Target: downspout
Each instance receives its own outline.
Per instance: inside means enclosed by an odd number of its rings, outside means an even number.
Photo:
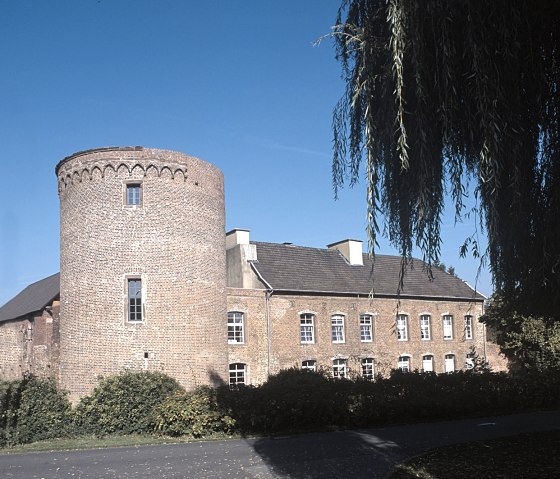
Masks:
[[[253,271],[257,276],[260,281],[264,284],[266,288],[265,293],[265,303],[266,325],[267,349],[267,380],[270,375],[271,365],[271,346],[270,323],[270,300],[274,292],[272,287],[264,278],[260,273],[253,262],[251,260],[250,264]]]

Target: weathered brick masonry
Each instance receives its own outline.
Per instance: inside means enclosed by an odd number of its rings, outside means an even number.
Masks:
[[[259,383],[266,380],[269,363],[272,375],[285,367],[301,367],[303,361],[316,361],[317,367],[328,371],[332,370],[333,360],[337,358],[347,359],[349,374],[361,375],[361,360],[367,358],[374,359],[376,373],[385,375],[397,367],[399,356],[409,356],[411,369],[423,370],[422,358],[427,355],[433,356],[434,372],[444,372],[445,355],[455,356],[455,370],[464,369],[466,357],[474,348],[479,356],[484,357],[484,325],[477,321],[482,313],[481,302],[455,301],[434,301],[415,299],[370,298],[297,295],[273,295],[270,299],[270,360],[267,341],[265,295],[263,291],[229,288],[228,293],[228,310],[244,312],[246,340],[244,344],[234,344],[229,346],[230,363],[244,363],[248,365],[247,375],[250,382]],[[315,317],[315,342],[311,344],[301,344],[299,316],[303,312],[312,312]],[[331,317],[334,313],[344,316],[344,331],[345,339],[343,343],[333,343],[331,336]],[[360,316],[363,312],[373,315],[373,337],[371,342],[363,342],[360,338]],[[407,315],[409,320],[407,341],[398,341],[395,328],[395,318],[398,313]],[[443,340],[442,318],[444,314],[453,316],[455,323],[455,334],[451,340]],[[430,340],[422,340],[420,336],[420,315],[429,314],[432,320]],[[472,315],[474,328],[472,339],[466,339],[463,328],[464,315]],[[499,366],[498,361],[493,361],[493,367]]]
[[[109,148],[78,153],[62,160],[56,168],[59,183],[61,260],[60,280],[61,306],[60,383],[75,399],[89,392],[100,376],[116,373],[126,368],[160,370],[174,377],[187,388],[226,379],[227,365],[226,331],[222,320],[226,316],[225,223],[223,174],[210,164],[195,158],[171,151],[139,148]],[[140,278],[142,286],[142,321],[130,322],[127,317],[127,282],[128,278]],[[141,205],[126,205],[126,188],[131,182],[141,187]]]

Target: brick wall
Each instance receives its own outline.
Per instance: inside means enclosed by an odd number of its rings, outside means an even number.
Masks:
[[[127,148],[112,148],[79,153],[63,160],[57,167],[61,212],[61,276],[60,377],[62,387],[69,389],[72,401],[88,393],[100,377],[129,369],[162,370],[188,388],[201,384],[212,384],[225,379],[227,372],[226,330],[220,327],[226,314],[225,289],[225,226],[223,179],[221,171],[204,161],[178,153],[162,150]],[[127,321],[127,280],[131,277],[142,279],[143,321],[135,324]],[[125,205],[126,184],[132,181],[142,185],[142,206]]]
[[[464,301],[439,301],[415,299],[379,299],[319,296],[273,295],[270,301],[270,372],[274,373],[286,367],[301,367],[302,361],[315,360],[318,366],[332,371],[333,358],[346,359],[350,372],[361,374],[361,359],[374,358],[377,373],[386,374],[397,366],[399,356],[409,355],[411,369],[422,369],[422,358],[426,355],[432,355],[434,372],[444,372],[445,356],[452,353],[455,357],[455,370],[464,368],[466,356],[474,346],[478,355],[483,356],[485,350],[484,339],[485,335],[484,326],[477,320],[482,314],[482,304]],[[242,311],[245,316],[245,345],[229,345],[230,362],[247,363],[248,382],[256,384],[266,380],[268,365],[268,350],[266,336],[265,294],[263,290],[244,290],[228,288],[228,311]],[[313,344],[302,344],[300,340],[300,315],[303,311],[315,314],[315,340]],[[361,342],[359,318],[361,313],[371,313],[374,319],[373,342]],[[344,315],[345,343],[333,343],[331,336],[331,317],[334,313]],[[397,341],[395,321],[397,314],[408,314],[408,341]],[[429,314],[431,318],[431,340],[422,340],[420,336],[420,318],[421,314]],[[443,315],[453,315],[453,339],[443,340]],[[464,332],[464,315],[473,315],[473,339],[466,339]],[[505,367],[495,357],[496,361],[490,365],[499,370]]]
[[[21,379],[23,373],[29,369],[28,360],[30,351],[29,330],[31,324],[28,319],[19,319],[21,320],[7,321],[0,323],[0,356],[2,359],[0,362],[0,378],[6,380]]]
[[[25,373],[31,373],[37,376],[57,378],[58,368],[58,340],[57,336],[58,312],[58,303],[56,300],[49,309],[38,314],[0,323],[0,378],[6,380],[21,379]]]

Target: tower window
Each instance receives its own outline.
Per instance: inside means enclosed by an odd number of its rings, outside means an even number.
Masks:
[[[131,183],[126,185],[126,206],[140,206],[142,203],[142,189],[140,183]]]
[[[143,320],[142,315],[142,288],[141,279],[137,278],[128,279],[128,322],[140,322]]]

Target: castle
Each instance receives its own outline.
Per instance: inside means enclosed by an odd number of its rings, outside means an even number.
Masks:
[[[475,353],[496,369],[505,367],[495,345],[488,340],[484,324],[479,322],[485,299],[460,279],[435,268],[429,280],[424,263],[416,259],[406,272],[404,287],[399,291],[400,257],[377,255],[374,262],[362,252],[362,242],[348,239],[330,245],[325,249],[252,241],[248,230],[238,229],[225,233],[224,175],[210,163],[177,152],[139,147],[114,147],[77,152],[56,165],[60,203],[60,273],[34,283],[0,308],[0,379],[15,379],[27,372],[53,377],[74,402],[91,391],[100,377],[130,369],[159,370],[177,379],[186,389],[205,384],[258,384],[282,368],[326,369],[337,378],[355,374],[370,378],[393,369],[447,372],[473,367]]]

